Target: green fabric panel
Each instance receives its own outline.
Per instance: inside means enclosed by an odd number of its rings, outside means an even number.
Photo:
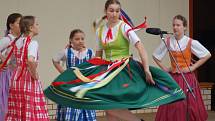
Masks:
[[[84,82],[77,84],[72,84],[62,85],[57,87],[49,86],[45,91],[45,95],[50,99],[59,104],[76,108],[87,109],[104,110],[108,109],[131,108],[142,108],[156,106],[173,102],[179,100],[186,98],[183,92],[169,74],[155,67],[150,66],[150,70],[155,81],[157,83],[167,86],[170,90],[170,92],[163,91],[155,85],[148,84],[145,80],[145,75],[142,66],[139,62],[130,59],[129,64],[130,68],[126,67],[109,83],[106,85],[104,87],[88,91],[83,98],[78,98],[74,96],[77,92],[72,92],[69,90],[70,88],[84,83]],[[76,79],[76,77],[72,70],[73,69],[68,69],[58,77],[55,80],[55,82],[60,81],[70,81]],[[107,65],[102,65],[104,66],[99,66],[93,69],[85,70],[80,70],[85,76],[98,73],[102,70],[106,70]],[[78,66],[79,68],[83,68],[93,66],[89,63],[85,63]]]

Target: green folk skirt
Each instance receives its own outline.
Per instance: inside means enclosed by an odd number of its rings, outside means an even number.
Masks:
[[[145,79],[144,69],[141,63],[137,61],[130,58],[125,59],[111,62],[96,58],[94,58],[76,67],[68,69],[57,77],[44,91],[46,96],[50,99],[58,104],[75,108],[84,109],[102,110],[117,109],[133,109],[150,107],[157,106],[165,104],[174,102],[186,98],[182,90],[168,73],[165,72],[158,68],[150,66],[150,70],[153,78],[156,84],[154,85],[147,83]]]

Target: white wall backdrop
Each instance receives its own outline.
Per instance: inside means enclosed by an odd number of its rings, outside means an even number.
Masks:
[[[18,12],[24,15],[32,15],[36,16],[39,22],[40,32],[38,36],[36,37],[39,43],[40,55],[40,65],[38,70],[45,87],[56,77],[58,73],[55,69],[53,65],[51,60],[55,53],[59,51],[64,48],[68,41],[69,34],[72,29],[79,28],[83,30],[86,34],[86,43],[87,47],[95,49],[95,33],[93,32],[92,25],[92,21],[104,15],[104,5],[106,0],[0,0],[0,37],[4,36],[4,31],[6,28],[6,19],[9,14],[16,12]],[[144,21],[144,17],[147,16],[147,20],[150,27],[159,27],[164,30],[172,32],[172,18],[177,14],[181,14],[188,18],[189,8],[189,0],[120,0],[122,7],[129,15],[133,20],[136,25]],[[137,32],[145,46],[149,56],[149,61],[151,65],[155,65],[154,64],[151,57],[153,50],[157,47],[160,42],[159,36],[155,36],[147,34],[143,30]],[[131,48],[132,52],[137,59],[138,57],[135,48]],[[164,63],[167,64],[168,59],[164,59]]]

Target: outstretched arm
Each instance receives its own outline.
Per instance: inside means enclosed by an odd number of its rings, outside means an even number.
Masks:
[[[147,82],[154,84],[155,84],[155,83],[152,77],[151,73],[149,69],[148,61],[148,57],[143,45],[139,40],[135,45],[135,47],[136,47],[142,62],[143,68],[144,66],[144,71],[146,75],[146,78]]]

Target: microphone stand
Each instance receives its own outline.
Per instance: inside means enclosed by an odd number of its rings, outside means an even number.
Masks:
[[[187,87],[187,91],[186,89],[187,92],[186,97],[187,97],[186,101],[187,99],[187,104],[186,117],[186,121],[189,121],[189,115],[188,106],[189,108],[188,103],[189,98],[189,94],[190,92],[195,100],[196,98],[196,97],[194,93],[193,94],[193,89],[192,89],[184,75],[184,74],[179,67],[179,66],[176,60],[172,54],[168,46],[167,47],[167,43],[165,41],[165,37],[164,39],[163,34],[160,34],[160,37],[161,39],[164,43],[167,49],[170,54],[169,53],[170,57],[171,58],[172,58],[174,63],[176,64],[176,67],[180,73],[183,79],[183,80],[185,83]]]

